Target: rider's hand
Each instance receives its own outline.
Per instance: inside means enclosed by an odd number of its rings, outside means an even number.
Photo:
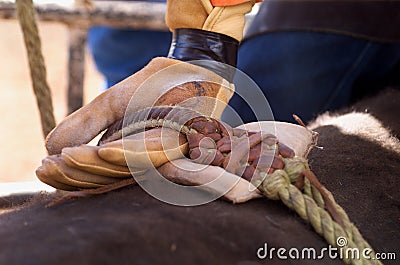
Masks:
[[[197,105],[191,107],[207,115],[218,118],[233,92],[233,86],[231,82],[233,75],[232,69],[224,65],[235,67],[238,44],[242,37],[244,22],[244,15],[249,12],[254,4],[254,0],[235,5],[214,7],[209,0],[188,1],[174,0],[168,0],[166,20],[169,29],[175,33],[168,58],[154,58],[146,67],[119,83],[100,95],[88,104],[64,119],[48,136],[46,140],[46,148],[51,156],[45,159],[42,167],[38,169],[37,174],[42,181],[61,189],[68,187],[84,188],[100,186],[117,180],[126,173],[126,168],[117,168],[115,177],[109,175],[110,166],[97,155],[98,147],[75,147],[87,143],[104,130],[124,117],[128,105],[132,97],[136,97],[134,106],[129,106],[130,111],[140,110],[149,106],[166,105],[175,105],[190,98],[196,98],[202,96],[215,99],[215,101]],[[159,85],[155,85],[146,91],[138,89],[154,74],[158,74]],[[82,148],[82,156],[77,150],[72,157],[81,163],[72,163],[66,154],[70,150],[65,147]],[[89,165],[99,165],[96,172],[92,172]],[[91,176],[93,174],[105,178],[100,180]],[[63,181],[66,176],[77,181]],[[201,63],[189,63],[197,60],[206,60]],[[75,170],[81,171],[79,175]],[[87,185],[91,183],[96,185]]]

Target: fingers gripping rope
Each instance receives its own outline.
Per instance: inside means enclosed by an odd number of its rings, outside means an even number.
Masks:
[[[147,128],[162,127],[172,128],[186,135],[189,145],[189,151],[188,156],[194,161],[199,163],[222,167],[226,170],[250,181],[262,191],[268,199],[280,200],[291,209],[297,212],[301,218],[313,226],[316,232],[322,236],[333,246],[337,246],[336,239],[340,237],[347,237],[348,243],[343,249],[357,248],[361,251],[366,248],[372,249],[349,218],[345,212],[335,201],[331,193],[319,183],[316,177],[310,170],[306,159],[295,156],[294,151],[282,143],[273,135],[260,132],[251,132],[244,130],[232,128],[228,125],[215,119],[201,115],[195,111],[178,107],[167,107],[163,106],[143,110],[129,116],[110,127],[103,136],[99,144],[113,141]],[[343,257],[346,264],[382,264],[375,259],[368,260],[363,257],[359,259],[351,259]]]

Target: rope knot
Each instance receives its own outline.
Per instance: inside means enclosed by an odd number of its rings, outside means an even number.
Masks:
[[[297,179],[302,176],[303,176],[303,174],[304,170],[309,169],[307,160],[305,158],[296,156],[292,158],[283,158],[285,166],[284,169],[288,175],[292,184],[299,180]]]
[[[283,159],[285,166],[284,170],[288,175],[292,184],[294,184],[299,190],[303,190],[305,184],[304,179],[304,174],[305,170],[309,170],[308,162],[305,158],[296,156],[292,158],[285,158]]]
[[[270,199],[276,200],[280,199],[279,194],[280,191],[289,187],[290,183],[290,179],[288,175],[284,170],[278,169],[279,170],[275,170],[272,174],[268,175],[267,175],[262,184],[263,186],[263,191],[266,196]]]

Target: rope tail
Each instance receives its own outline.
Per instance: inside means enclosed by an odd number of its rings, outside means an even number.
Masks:
[[[32,0],[16,0],[17,12],[18,17],[23,34],[25,45],[27,52],[33,88],[40,114],[43,137],[45,138],[50,131],[54,128],[56,124],[53,112],[53,105],[50,90],[46,78],[46,69],[41,49],[41,41],[39,36],[38,29],[35,19],[35,12]]]

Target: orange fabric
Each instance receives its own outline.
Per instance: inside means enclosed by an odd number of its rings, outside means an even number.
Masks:
[[[228,6],[240,4],[246,2],[250,1],[248,0],[210,0],[211,4],[214,6]],[[264,0],[256,0],[256,2],[261,2]]]

